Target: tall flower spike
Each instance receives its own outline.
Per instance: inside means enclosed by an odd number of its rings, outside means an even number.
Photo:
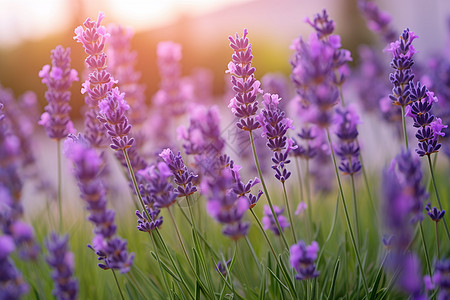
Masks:
[[[81,93],[86,94],[85,101],[88,107],[85,112],[85,135],[92,146],[101,148],[105,146],[106,140],[106,133],[101,123],[97,120],[98,108],[99,102],[107,97],[108,92],[112,90],[113,86],[117,83],[107,70],[107,57],[104,51],[106,41],[109,37],[106,28],[100,25],[105,16],[103,12],[99,12],[97,23],[89,18],[84,22],[82,26],[78,26],[75,30],[75,40],[83,45],[85,52],[88,56],[85,61],[90,73],[88,78],[82,85]]]
[[[261,125],[255,117],[258,109],[257,94],[262,92],[260,89],[260,82],[254,77],[255,68],[251,66],[252,60],[253,58],[251,46],[247,37],[248,32],[244,28],[244,33],[242,37],[239,37],[237,33],[234,38],[230,36],[230,47],[234,50],[234,54],[232,56],[232,60],[228,65],[228,69],[226,72],[231,74],[232,89],[236,93],[234,98],[230,100],[228,107],[231,108],[232,113],[240,120],[236,124],[238,128],[247,131],[251,131],[260,127]]]
[[[317,258],[317,254],[319,250],[318,242],[314,241],[310,245],[306,245],[301,239],[297,244],[292,245],[290,248],[290,263],[297,273],[295,278],[299,280],[303,280],[315,278],[319,276],[320,272],[316,270],[316,266],[314,262]]]
[[[291,173],[286,169],[286,166],[290,161],[288,157],[289,152],[294,148],[292,139],[286,136],[288,129],[294,129],[292,122],[289,118],[286,118],[285,113],[278,108],[278,104],[281,99],[275,94],[270,94],[266,93],[264,96],[264,107],[257,119],[262,126],[263,130],[262,136],[267,138],[267,145],[273,152],[272,162],[275,164],[271,167],[276,171],[275,176],[279,181],[284,183],[290,176]]]
[[[49,253],[46,259],[47,262],[53,270],[52,275],[55,285],[52,294],[58,299],[64,300],[75,299],[77,298],[78,290],[78,281],[73,277],[74,273],[74,260],[73,253],[68,250],[68,236],[60,237],[56,233],[52,232],[50,236],[46,241],[46,245]]]
[[[358,6],[360,11],[362,12],[367,24],[368,28],[374,32],[381,35],[386,43],[389,43],[396,38],[397,35],[394,29],[390,27],[391,20],[391,16],[385,12],[380,10],[374,1],[368,0],[358,0]]]
[[[438,101],[433,92],[428,91],[425,85],[423,87],[419,81],[416,86],[410,81],[410,97],[412,104],[405,108],[405,115],[412,117],[414,121],[413,126],[417,128],[416,137],[418,140],[418,148],[415,150],[420,157],[427,155],[428,156],[439,151],[441,145],[438,139],[445,135],[442,131],[443,129],[447,128],[447,125],[442,124],[442,120],[434,116],[431,111],[433,104]]]
[[[397,41],[390,43],[390,47],[386,50],[392,53],[393,57],[391,62],[391,66],[395,71],[390,74],[389,78],[394,87],[393,86],[392,93],[389,97],[394,105],[398,105],[402,107],[405,107],[412,102],[410,98],[410,83],[413,79],[414,75],[411,70],[412,65],[414,64],[414,60],[412,58],[416,51],[411,43],[418,37],[414,34],[415,33],[406,28]]]
[[[46,64],[39,73],[43,83],[47,85],[48,91],[44,94],[49,104],[45,107],[45,111],[42,115],[39,124],[44,127],[49,137],[59,140],[64,138],[70,133],[74,133],[73,124],[70,118],[69,113],[71,109],[69,102],[71,94],[69,90],[73,81],[78,81],[77,72],[76,70],[70,68],[70,48],[65,49],[61,46],[57,46],[54,50],[51,51],[52,66]]]
[[[98,255],[98,259],[104,261],[98,266],[103,269],[117,269],[124,273],[128,272],[133,262],[134,254],[127,252],[126,248],[127,242],[116,235],[116,226],[114,222],[115,212],[107,207],[106,193],[103,181],[99,177],[102,164],[102,160],[95,150],[90,146],[88,141],[80,134],[76,137],[71,134],[65,142],[65,154],[74,164],[74,172],[80,191],[80,196],[86,203],[87,209],[90,213],[88,220],[92,222],[95,226],[93,231],[95,235],[91,245],[87,245]]]
[[[360,148],[358,144],[357,137],[358,136],[357,125],[359,122],[359,116],[351,108],[338,108],[336,111],[336,134],[339,139],[339,142],[336,146],[335,153],[340,157],[341,161],[339,168],[344,174],[353,175],[361,170],[361,164],[359,160]]]

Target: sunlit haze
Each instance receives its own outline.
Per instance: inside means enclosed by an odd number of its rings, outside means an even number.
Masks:
[[[97,11],[105,11],[109,20],[131,26],[136,30],[161,26],[171,23],[178,17],[184,15],[194,16],[217,10],[226,6],[235,4],[239,2],[248,2],[249,0],[133,0],[124,1],[120,0],[78,1],[68,0],[0,0],[0,46],[13,45],[28,39],[38,39],[48,34],[59,32],[72,25],[74,10],[82,11],[95,18]]]

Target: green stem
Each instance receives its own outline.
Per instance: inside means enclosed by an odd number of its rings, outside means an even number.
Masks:
[[[305,201],[303,189],[303,181],[301,173],[299,163],[299,159],[297,155],[295,159],[296,166],[296,170],[298,175],[299,181],[300,193],[301,201]],[[306,214],[306,222],[305,220],[307,234],[308,240],[309,241],[311,240],[312,232],[311,234],[312,222],[311,224],[312,221],[310,217],[310,211],[308,211],[312,208],[307,207],[308,212]],[[308,174],[305,175],[308,176]],[[308,203],[307,206],[309,206]]]
[[[61,160],[60,141],[58,138],[57,143],[57,171],[58,191],[58,200],[59,220],[59,230],[61,234],[62,232],[63,217],[62,208],[62,183]]]
[[[295,228],[294,223],[293,221],[291,212],[289,203],[286,189],[285,184],[285,182],[282,182],[283,189],[284,193],[285,203],[287,208],[287,212],[289,217],[289,219],[291,226],[291,230],[293,237],[293,242],[296,243],[297,241],[295,232]]]
[[[361,164],[361,169],[363,176],[364,181],[367,192],[371,206],[373,214],[374,214],[376,219],[378,220],[378,210],[375,206],[370,188],[369,182],[368,180],[364,162],[363,161],[363,157],[361,153],[360,153],[359,157]],[[359,147],[359,142],[358,145]]]
[[[310,225],[311,233],[311,235],[313,235],[314,227],[313,223],[312,210],[311,187],[310,180],[310,176],[309,159],[306,159],[305,164],[305,178],[304,176],[305,182],[306,195],[307,207],[307,213]]]
[[[145,298],[146,294],[141,289],[139,284],[132,274],[132,272],[129,272],[126,274],[129,279],[133,284],[133,285],[138,291],[141,298]]]
[[[358,213],[356,195],[355,182],[353,173],[350,178],[351,179],[352,193],[352,197],[354,209],[355,226],[356,236],[356,240],[359,246],[360,238],[360,233],[359,226]]]
[[[257,155],[253,136],[252,131],[249,131],[250,139],[256,167],[263,187],[264,193],[266,197],[273,216],[277,227],[281,237],[284,243],[286,248],[289,249],[289,245],[287,242],[278,220],[278,218],[273,208],[273,206],[266,186],[262,173]]]
[[[427,155],[429,167],[431,175],[434,188],[436,196],[440,210],[442,211],[442,207],[438,191],[435,179],[433,168],[431,161],[430,155]],[[446,217],[445,214],[443,218],[442,218],[448,239],[450,240],[450,235],[448,227],[446,221]]]
[[[153,248],[155,249],[155,253],[156,257],[163,280],[167,291],[168,295],[172,298],[168,284],[167,279],[163,271],[163,270],[160,258],[159,259],[158,249],[157,249],[154,235],[151,234],[151,232],[148,232],[150,236],[151,242],[152,240]],[[190,292],[188,288],[188,292]],[[192,294],[191,295],[192,297]]]
[[[170,209],[170,207],[167,207],[168,212],[174,226],[178,240],[182,248],[184,254],[187,260],[189,265],[191,268],[193,273],[197,275],[195,271],[195,269],[188,255],[183,241],[180,234],[179,230],[172,213]]]
[[[115,281],[115,282],[117,286],[122,300],[124,300],[124,297],[121,289],[116,275],[114,270],[112,269],[111,268]]]
[[[440,262],[440,248],[439,237],[438,226],[438,222],[435,222],[435,231],[436,237],[437,249],[438,259]]]
[[[406,149],[408,149],[409,148],[408,143],[407,131],[406,126],[405,111],[405,107],[403,106],[401,106],[402,121],[403,131],[405,143]]]
[[[366,296],[369,297],[369,291],[367,283],[362,264],[357,244],[356,243],[347,207],[347,203],[346,203],[341,182],[337,165],[334,151],[328,127],[326,130],[328,140],[330,147],[333,162],[338,183],[340,193],[344,210],[347,225],[350,235],[352,243],[353,248],[357,259],[364,285]]]
[[[252,208],[250,208],[250,210],[253,216],[256,221],[259,228],[266,240],[269,246],[274,257],[279,268],[282,272],[286,280],[289,284],[291,296],[295,296],[296,292],[294,286],[291,281],[290,276],[283,271],[286,270],[282,267],[278,257],[276,254],[271,242],[266,233],[259,219],[254,212]]]
[[[259,273],[262,274],[261,268],[260,264],[253,247],[252,246],[250,240],[249,240],[247,235],[246,234],[245,239],[247,244],[249,248],[253,258],[258,268]]]
[[[424,252],[427,264],[427,268],[430,276],[432,276],[431,265],[429,257],[427,248],[424,234],[423,229],[422,222],[420,222],[419,225],[421,235],[422,239],[423,249],[424,247]]]

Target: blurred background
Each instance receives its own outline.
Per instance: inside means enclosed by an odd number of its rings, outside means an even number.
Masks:
[[[28,90],[36,91],[41,105],[45,105],[44,93],[46,88],[40,81],[37,74],[43,65],[50,63],[50,51],[59,44],[72,49],[72,66],[81,74],[84,68],[83,62],[85,57],[81,45],[73,41],[74,31],[88,16],[96,20],[99,10],[107,15],[102,24],[117,23],[134,29],[133,47],[138,53],[138,68],[142,73],[141,82],[147,85],[147,98],[149,102],[158,87],[159,77],[156,62],[156,44],[161,41],[170,40],[183,45],[183,75],[188,75],[198,68],[209,68],[214,74],[213,91],[217,96],[224,92],[224,73],[232,52],[227,37],[237,32],[241,35],[244,28],[248,29],[254,52],[254,64],[257,78],[268,72],[281,72],[288,75],[290,71],[289,59],[291,52],[289,47],[293,39],[300,35],[307,36],[313,31],[304,21],[306,17],[312,18],[314,14],[326,8],[330,16],[336,23],[336,32],[342,36],[343,47],[351,50],[354,60],[353,64],[357,64],[356,49],[361,43],[370,44],[377,40],[373,33],[369,32],[357,6],[357,0],[150,0],[0,0],[0,84],[12,89],[16,96]],[[446,0],[384,0],[375,2],[392,16],[394,28],[400,31],[408,27],[419,35],[416,46],[420,50],[417,59],[443,49],[448,41],[447,20],[450,13],[450,1]],[[79,92],[82,83],[76,82],[73,87],[72,104],[74,117],[79,116],[79,107],[85,102]]]

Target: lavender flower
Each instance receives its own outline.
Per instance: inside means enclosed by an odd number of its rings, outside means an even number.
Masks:
[[[70,48],[65,49],[61,46],[57,46],[54,50],[51,51],[52,67],[49,65],[45,65],[39,73],[43,83],[47,85],[48,91],[44,94],[49,104],[45,107],[45,111],[42,115],[39,124],[44,127],[49,137],[59,140],[64,138],[70,133],[74,133],[73,122],[70,120],[69,113],[71,109],[69,102],[71,94],[69,90],[73,81],[78,81],[77,72],[76,70],[70,68]]]
[[[239,120],[236,125],[240,129],[247,131],[251,131],[260,127],[261,125],[255,117],[258,109],[257,94],[262,92],[260,89],[260,82],[254,77],[255,68],[251,66],[252,60],[253,58],[251,46],[247,37],[248,32],[244,28],[244,34],[240,38],[236,32],[235,38],[229,36],[230,46],[235,52],[232,56],[232,60],[228,65],[228,69],[226,72],[231,74],[231,80],[235,94],[235,97],[230,100],[230,104],[228,106],[232,112]]]
[[[275,176],[280,182],[284,183],[289,178],[291,173],[284,166],[289,163],[288,154],[294,148],[292,139],[286,137],[287,129],[293,129],[292,120],[285,117],[285,112],[281,111],[277,106],[281,99],[275,94],[270,94],[266,93],[264,96],[264,107],[265,107],[257,118],[260,124],[262,124],[263,131],[262,136],[267,138],[267,145],[273,152],[272,162],[275,164],[271,167],[276,171]]]
[[[140,212],[137,209],[135,213],[138,218],[138,221],[137,219],[138,224],[137,229],[140,231],[149,233],[155,229],[160,227],[162,225],[163,221],[163,217],[161,216],[158,218],[160,211],[159,209],[153,209],[153,210],[147,207],[146,208],[147,212],[150,217],[150,221],[147,216],[147,215],[144,211]]]
[[[384,194],[383,201],[384,221],[388,234],[392,236],[389,245],[391,252],[387,264],[387,268],[393,272],[399,270],[398,286],[411,295],[419,296],[421,288],[420,263],[416,256],[412,253],[407,252],[408,246],[411,242],[413,237],[413,224],[422,221],[423,200],[427,197],[425,190],[421,182],[422,176],[419,159],[409,151],[404,151],[393,160],[389,169],[384,170],[382,180],[382,189]]]
[[[435,270],[435,274],[434,272],[433,277],[431,281],[435,287],[439,287],[440,289],[438,295],[437,293],[437,298],[438,300],[442,300],[449,299],[450,295],[450,259],[446,259],[436,263]]]
[[[431,207],[431,203],[429,201],[425,208],[427,212],[427,213],[431,219],[432,220],[437,223],[438,222],[443,218],[445,214],[445,210],[440,210],[435,207]]]
[[[230,259],[225,262],[227,263],[222,263],[222,261],[219,261],[215,266],[215,270],[220,273],[221,273],[225,278],[227,274],[227,269],[230,265],[232,260]]]
[[[419,81],[416,86],[410,81],[410,97],[412,104],[405,108],[405,115],[413,118],[414,122],[413,126],[417,128],[416,138],[418,139],[418,148],[415,150],[420,157],[427,155],[427,156],[437,152],[442,147],[438,140],[441,137],[445,135],[442,131],[448,125],[443,125],[441,119],[434,116],[431,112],[433,103],[438,101],[434,94],[427,89],[426,86],[422,86]]]
[[[123,273],[128,272],[133,261],[134,254],[129,254],[126,250],[127,242],[116,236],[116,226],[114,223],[115,214],[113,210],[105,208],[107,204],[104,185],[103,181],[98,177],[102,164],[102,160],[95,150],[90,146],[88,141],[82,135],[78,135],[78,137],[72,136],[65,141],[65,154],[74,163],[74,173],[81,193],[80,197],[86,202],[87,209],[90,213],[88,220],[94,224],[94,231],[95,236],[92,243],[89,247],[94,250],[99,257],[99,259],[105,261],[98,266],[103,269],[118,269]]]
[[[363,15],[366,20],[367,25],[369,29],[378,34],[382,36],[385,42],[388,43],[395,39],[397,34],[390,26],[391,20],[391,16],[385,12],[380,10],[378,6],[373,1],[367,0],[358,0],[358,6]]]
[[[14,242],[11,237],[4,235],[0,237],[0,287],[1,285],[0,294],[0,299],[18,299],[27,293],[29,289],[27,283],[23,280],[22,276],[16,268],[9,256],[15,249]]]
[[[268,230],[269,229],[273,231],[276,235],[280,235],[280,233],[276,224],[275,219],[269,206],[265,204],[264,209],[264,217],[262,218],[262,222],[264,230]],[[284,229],[290,226],[290,225],[285,216],[282,215],[284,210],[284,209],[274,205],[273,208],[274,211],[278,220],[281,230],[284,231]]]
[[[170,207],[176,200],[177,194],[169,180],[172,175],[171,171],[168,167],[165,162],[161,162],[156,165],[149,165],[146,169],[138,171],[137,178],[140,188],[141,194],[144,200],[144,204],[151,208],[155,207],[157,208]]]
[[[117,87],[111,90],[104,99],[99,102],[99,109],[98,120],[103,123],[106,130],[111,139],[112,143],[110,146],[113,150],[119,151],[120,150],[124,151],[129,148],[134,144],[134,138],[129,138],[128,135],[132,127],[126,116],[126,112],[130,107],[124,99],[125,94],[120,92]]]
[[[301,117],[307,122],[312,123],[324,128],[330,127],[332,117],[330,109],[337,104],[339,96],[338,90],[334,80],[334,66],[332,62],[335,49],[330,43],[320,40],[316,34],[311,34],[307,43],[300,37],[294,41],[291,47],[295,52],[291,62],[292,68],[291,79],[294,84],[302,106],[306,109],[308,109],[308,113]]]
[[[160,88],[154,97],[153,101],[157,107],[164,110],[160,112],[171,116],[173,115],[178,116],[184,114],[187,108],[187,104],[192,97],[193,93],[193,87],[188,83],[181,80],[181,69],[180,64],[182,57],[182,50],[181,45],[170,41],[157,43],[157,53],[158,65],[161,78]]]
[[[297,272],[295,278],[299,280],[305,280],[315,278],[319,276],[320,272],[316,270],[314,262],[317,258],[317,253],[319,252],[319,248],[318,243],[314,241],[308,246],[301,240],[296,244],[292,245],[290,248],[290,262],[292,266]]]
[[[292,156],[299,157],[303,159],[308,160],[314,158],[318,154],[319,146],[315,141],[318,134],[317,127],[313,126],[309,127],[305,127],[300,130],[302,131],[296,134],[300,139],[305,141],[303,145],[299,143],[292,137],[293,143],[293,148],[291,154]]]
[[[361,164],[359,160],[360,148],[357,139],[358,133],[357,128],[357,124],[360,123],[359,116],[350,108],[338,108],[336,111],[336,134],[339,139],[339,141],[335,148],[336,155],[340,157],[341,161],[339,169],[345,174],[353,175],[361,170]]]
[[[390,74],[389,78],[394,87],[393,86],[392,93],[389,97],[394,105],[398,105],[402,107],[405,107],[412,102],[410,98],[410,83],[413,79],[414,75],[411,70],[411,68],[414,63],[412,58],[416,51],[411,43],[418,37],[414,33],[408,29],[405,29],[403,33],[397,41],[390,43],[390,47],[386,50],[392,53],[393,57],[391,63],[391,67],[394,68],[395,72]]]
[[[85,51],[88,56],[85,61],[90,71],[89,77],[82,85],[81,94],[86,94],[85,101],[88,107],[85,113],[85,129],[86,137],[91,144],[96,147],[103,147],[105,143],[106,137],[102,124],[97,119],[98,109],[97,107],[100,101],[106,98],[109,91],[111,91],[116,82],[107,70],[107,57],[104,51],[106,39],[110,36],[107,32],[105,27],[100,25],[101,22],[105,16],[104,13],[100,12],[96,23],[89,18],[83,23],[83,26],[78,26],[75,30],[75,40],[83,45]]]
[[[52,277],[55,283],[55,286],[52,293],[57,299],[76,299],[78,292],[78,281],[73,277],[74,271],[74,260],[73,253],[68,250],[68,236],[60,237],[56,233],[52,232],[50,236],[46,241],[46,244],[49,254],[46,258],[47,263],[53,268]]]
[[[193,183],[193,179],[198,176],[188,171],[187,167],[185,166],[180,152],[175,156],[173,152],[168,148],[164,150],[158,155],[164,160],[167,165],[172,173],[174,177],[174,181],[177,185],[177,188],[173,189],[177,197],[186,197],[196,192],[197,190],[196,186]]]

